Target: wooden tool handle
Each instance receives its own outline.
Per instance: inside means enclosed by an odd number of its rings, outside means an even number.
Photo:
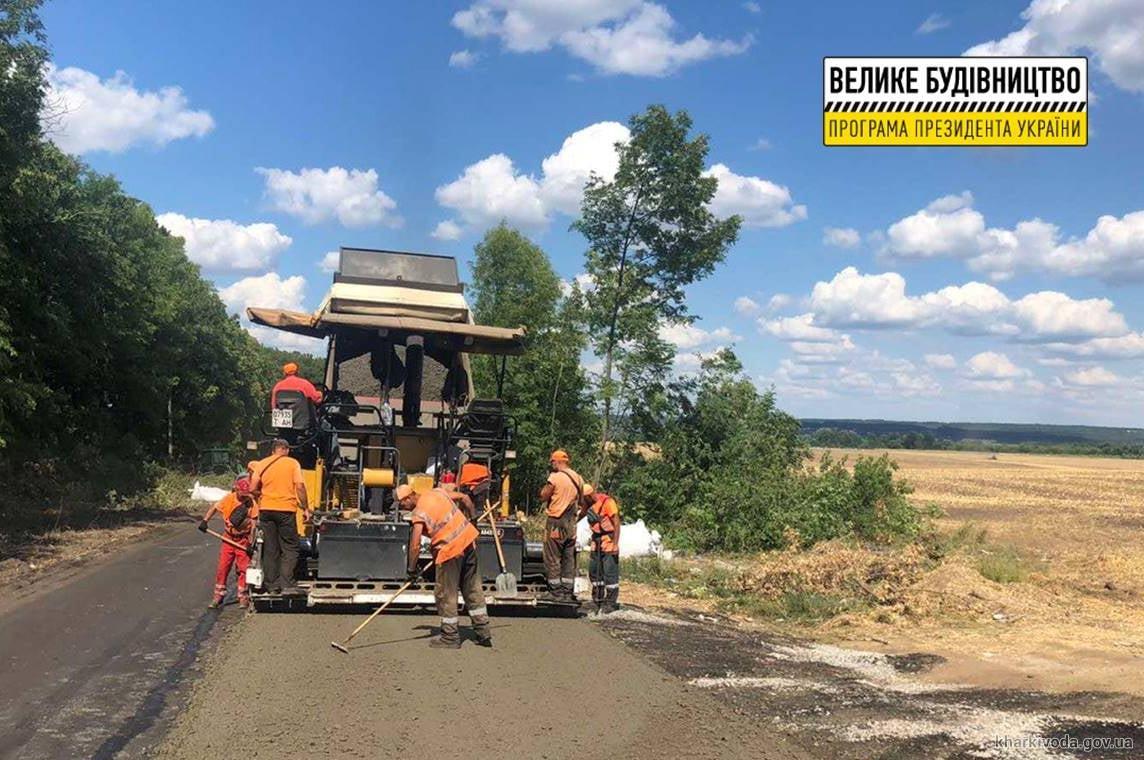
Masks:
[[[249,547],[233,540],[224,535],[207,528],[206,533],[228,544],[245,552],[247,551]]]
[[[387,608],[391,604],[414,583],[420,579],[420,575],[426,571],[432,563],[432,560],[423,566],[414,578],[409,580],[398,589],[389,600],[384,603],[376,610],[351,633],[345,641],[346,645],[377,616]]]
[[[506,563],[496,523],[492,511],[488,511],[488,519],[492,528],[492,532],[500,567],[502,573],[506,572]]]

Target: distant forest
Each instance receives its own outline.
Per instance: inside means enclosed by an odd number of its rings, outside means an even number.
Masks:
[[[811,445],[822,447],[892,449],[955,450],[1042,453],[1144,458],[1144,429],[1070,425],[987,423],[910,422],[886,420],[810,419],[800,419],[803,435]]]

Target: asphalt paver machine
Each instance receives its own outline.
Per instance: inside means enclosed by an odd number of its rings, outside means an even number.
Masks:
[[[514,595],[498,595],[494,580],[501,570],[489,521],[480,521],[479,560],[489,605],[543,606],[544,576],[540,545],[526,542],[521,524],[513,516],[508,494],[515,432],[512,415],[499,398],[508,358],[524,351],[524,330],[474,325],[454,258],[420,253],[342,248],[330,291],[315,313],[252,307],[246,311],[253,324],[327,340],[327,353],[321,403],[314,405],[297,392],[280,391],[270,412],[270,433],[291,442],[291,455],[300,460],[314,518],[301,526],[302,548],[297,577],[303,596],[284,596],[260,590],[260,551],[252,559],[252,600],[259,611],[313,608],[322,605],[375,605],[388,601],[405,580],[410,524],[396,507],[394,489],[403,482],[420,492],[449,483],[472,492],[479,514],[492,504],[507,570],[521,580]],[[477,361],[489,362],[498,385],[496,397],[474,398],[470,366]],[[432,571],[397,599],[395,606],[433,606],[434,583]],[[422,544],[421,555],[428,559],[428,545]]]

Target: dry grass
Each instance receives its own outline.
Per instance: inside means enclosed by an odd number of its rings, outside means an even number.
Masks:
[[[880,551],[833,541],[803,552],[774,552],[747,558],[698,562],[721,566],[721,586],[763,600],[757,611],[741,603],[733,612],[774,622],[774,605],[792,590],[862,603],[834,615],[786,617],[784,624],[795,624],[801,634],[903,652],[924,650],[948,657],[950,664],[931,675],[934,679],[1026,688],[1115,690],[1144,695],[1144,557],[1144,461],[968,452],[890,451],[904,477],[914,485],[914,502],[938,507],[937,532],[921,555],[919,546]],[[685,584],[656,583],[638,590],[634,596],[651,603],[658,593],[669,604],[721,609]],[[833,451],[850,458],[882,452]],[[685,573],[702,578],[708,571],[685,567]]]

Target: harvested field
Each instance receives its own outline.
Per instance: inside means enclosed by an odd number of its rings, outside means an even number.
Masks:
[[[727,598],[668,583],[659,589],[641,588],[633,596],[646,604],[655,604],[655,596],[676,607],[681,596],[698,609],[727,612],[742,619],[750,616],[832,642],[871,648],[891,654],[922,651],[939,655],[947,661],[924,675],[927,681],[1047,690],[1109,690],[1144,695],[1138,675],[1144,662],[1144,461],[968,452],[889,451],[904,477],[914,485],[914,502],[938,507],[937,536],[928,540],[926,557],[917,546],[882,551],[833,541],[803,552],[775,552],[748,558],[697,563],[704,568],[688,567],[683,577],[719,577],[722,587],[742,594],[729,605]],[[820,616],[790,614],[790,590],[837,602]],[[881,451],[832,451],[837,456],[879,455]]]

